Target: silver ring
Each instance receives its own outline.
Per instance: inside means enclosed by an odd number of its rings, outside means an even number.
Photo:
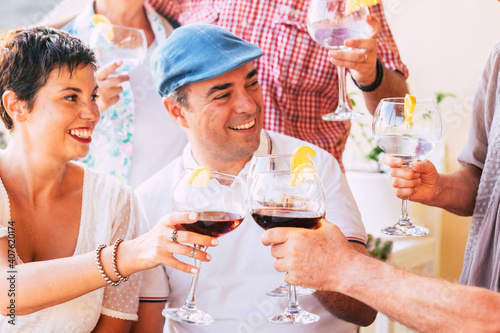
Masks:
[[[178,238],[177,231],[178,230],[173,230],[171,235],[171,239],[173,242],[177,242],[177,236]]]
[[[194,249],[191,249],[190,254],[190,258],[193,258],[197,253],[196,249],[192,248]]]

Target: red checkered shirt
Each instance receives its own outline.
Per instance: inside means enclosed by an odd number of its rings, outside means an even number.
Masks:
[[[307,31],[306,19],[309,0],[248,1],[206,0],[149,0],[151,4],[166,17],[177,20],[180,24],[195,23],[209,23],[223,27],[244,39],[263,48],[263,56],[255,62],[263,91],[266,110],[265,128],[304,140],[323,148],[336,157],[342,167],[341,152],[336,145],[336,140],[349,128],[347,123],[323,121],[321,115],[331,112],[338,106],[338,84],[336,68],[329,62],[327,51],[312,40]],[[383,25],[378,37],[378,58],[387,68],[400,71],[407,78],[408,70],[402,62],[396,45],[384,15],[382,4],[370,7],[370,11]]]

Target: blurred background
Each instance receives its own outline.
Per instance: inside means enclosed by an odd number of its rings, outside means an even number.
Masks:
[[[386,15],[400,51],[403,60],[410,70],[409,83],[411,93],[418,97],[435,97],[437,93],[449,94],[454,96],[444,98],[440,105],[444,127],[441,147],[432,158],[443,171],[454,170],[458,165],[456,158],[465,143],[468,133],[473,95],[489,53],[496,41],[500,40],[500,3],[494,0],[475,1],[461,0],[382,0],[386,11]],[[437,209],[414,205],[412,209],[412,215],[421,220],[433,222],[435,234],[439,236],[438,262],[438,272],[433,273],[448,280],[456,281],[461,271],[464,249],[471,218],[461,218]],[[29,25],[39,22],[57,6],[60,0],[3,0],[0,15],[0,30],[4,31],[14,27]],[[347,166],[359,155],[359,148],[351,138],[345,156]],[[359,124],[353,123],[353,132],[359,131]],[[371,117],[367,115],[363,121],[369,125]],[[364,107],[362,101],[356,105],[360,110]],[[350,87],[348,91],[356,93],[354,87]]]

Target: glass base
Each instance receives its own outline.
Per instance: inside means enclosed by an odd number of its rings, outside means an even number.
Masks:
[[[286,310],[282,313],[271,317],[268,321],[275,324],[308,324],[316,322],[320,319],[320,315],[313,314],[302,310],[292,313]]]
[[[191,309],[184,307],[180,308],[166,308],[162,311],[162,315],[167,318],[173,320],[177,321],[191,324],[204,325],[209,325],[214,322],[214,318],[208,314],[195,308]]]
[[[357,120],[365,116],[364,115],[364,114],[360,112],[352,110],[346,107],[339,107],[335,112],[322,115],[322,119],[326,121],[338,121]]]
[[[410,222],[405,225],[400,224],[396,224],[392,226],[386,227],[381,229],[381,232],[388,235],[401,236],[411,237],[422,236],[429,234],[429,229],[424,227],[418,226]]]
[[[288,297],[289,288],[288,284],[284,284],[279,287],[265,293],[269,296],[276,297]],[[296,286],[296,290],[297,296],[304,296],[312,294],[317,290],[310,288],[305,288],[298,286]]]

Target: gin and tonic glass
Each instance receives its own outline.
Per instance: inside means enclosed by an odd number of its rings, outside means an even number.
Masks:
[[[372,28],[366,23],[366,16],[370,13],[366,7],[360,6],[358,10],[351,12],[346,12],[345,0],[312,0],[308,9],[307,22],[308,31],[313,40],[323,47],[332,50],[336,50],[356,52],[363,52],[360,50],[355,50],[344,45],[344,41],[348,39],[368,38]],[[338,106],[335,111],[322,116],[322,120],[333,121],[357,120],[365,115],[363,113],[353,110],[349,106],[345,83],[346,77],[344,67],[337,66],[339,92],[338,95]]]
[[[404,166],[410,166],[411,162],[432,150],[439,139],[442,131],[442,124],[439,110],[433,99],[416,99],[415,109],[411,112],[405,111],[405,103],[404,98],[388,98],[380,100],[374,115],[372,127],[374,138],[381,149],[386,153],[395,157],[402,158]],[[429,231],[427,228],[413,224],[410,219],[408,207],[408,198],[402,199],[402,205],[400,219],[394,225],[383,228],[382,232],[389,235],[406,236],[419,236],[426,235]]]

